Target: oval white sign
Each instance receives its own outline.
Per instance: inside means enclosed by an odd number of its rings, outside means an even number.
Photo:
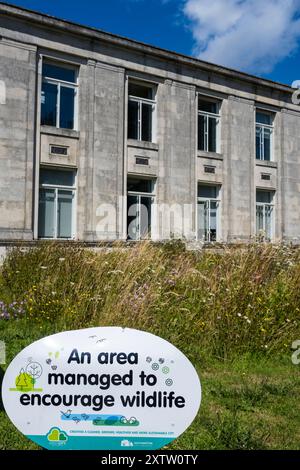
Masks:
[[[192,364],[178,349],[168,342],[152,334],[132,329],[113,327],[99,327],[59,333],[42,339],[28,346],[17,355],[10,364],[4,376],[2,394],[5,409],[12,422],[28,438],[47,449],[140,450],[158,449],[174,440],[191,424],[197,413],[201,402],[201,388],[199,378]]]

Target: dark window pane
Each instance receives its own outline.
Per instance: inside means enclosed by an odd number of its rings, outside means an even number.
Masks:
[[[148,99],[153,99],[153,91],[152,87],[148,87],[133,83],[129,83],[129,85],[128,94],[132,96]]]
[[[57,90],[57,86],[52,84],[46,83],[44,82],[42,85],[41,108],[41,125],[56,126],[56,120]]]
[[[218,112],[218,107],[217,103],[199,99],[198,102],[198,107],[199,111],[202,111],[217,114]]]
[[[57,220],[57,238],[72,238],[72,213],[73,191],[64,191],[60,190],[58,192],[57,211],[58,209]]]
[[[135,191],[133,192],[146,193],[152,193],[153,182],[152,180],[144,179],[138,179],[132,178],[127,180],[127,191],[130,192]]]
[[[261,112],[256,112],[256,122],[261,124],[272,125],[272,118],[270,114],[266,114]]]
[[[216,186],[204,185],[199,185],[198,188],[198,197],[210,199],[210,198],[215,199],[217,198],[217,188]]]
[[[151,236],[151,209],[153,200],[149,197],[141,197],[140,216],[140,237],[143,239],[152,237]]]
[[[208,202],[206,201],[205,201],[198,202],[198,239],[202,241],[207,241],[208,237],[208,229],[209,225],[208,214]]]
[[[49,238],[53,238],[55,236],[54,229],[54,223],[55,197],[55,193],[54,189],[40,189],[39,200],[39,208],[38,229],[38,233],[39,237]]]
[[[259,203],[265,203],[270,204],[272,201],[272,193],[269,191],[257,190],[256,195],[256,201]]]
[[[208,142],[208,151],[211,152],[216,152],[217,142],[217,122],[215,118],[208,118],[209,131],[208,134],[209,139]]]
[[[74,129],[74,112],[75,94],[75,90],[71,88],[61,86],[60,95],[60,128],[70,129]]]
[[[40,184],[49,184],[53,185],[70,186],[74,186],[75,174],[73,171],[54,170],[50,170],[42,169],[40,173]]]
[[[143,141],[147,141],[151,142],[152,138],[152,105],[144,104],[143,102],[142,107],[142,135],[141,137]]]
[[[260,127],[256,127],[256,157],[257,159],[261,159],[261,144],[262,128]]]
[[[270,161],[271,155],[271,130],[265,128],[264,131],[264,160],[269,161]]]
[[[138,234],[139,230],[138,223],[138,210],[139,206],[138,203],[139,199],[138,196],[134,196],[128,195],[127,200],[127,235],[128,239],[130,239],[134,240],[138,239]]]
[[[206,119],[204,116],[200,115],[198,115],[198,150],[206,151],[205,144],[205,125]]]
[[[264,216],[264,207],[262,206],[257,206],[256,209],[256,231],[258,236],[264,229],[264,222],[263,224]]]
[[[54,79],[71,82],[75,83],[76,79],[76,73],[75,69],[63,68],[65,67],[49,63],[44,63],[43,66],[43,70],[42,72],[44,77],[52,78]]]
[[[153,200],[151,197],[143,197],[128,195],[127,200],[127,238],[134,240],[138,240],[143,238],[147,238],[151,236],[151,208]]]
[[[210,237],[209,237],[211,242],[215,242],[217,239],[217,217],[218,203],[216,202],[211,202],[210,205]]]
[[[138,138],[138,103],[133,101],[129,101],[128,104],[128,138],[137,140]]]

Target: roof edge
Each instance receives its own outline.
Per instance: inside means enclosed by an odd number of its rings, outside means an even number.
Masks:
[[[234,69],[204,61],[193,57],[165,49],[135,40],[104,31],[94,27],[84,25],[68,20],[66,20],[37,11],[21,7],[10,3],[0,2],[0,15],[14,16],[24,20],[29,20],[43,26],[50,26],[77,35],[81,35],[113,44],[122,47],[127,47],[134,50],[156,56],[167,60],[176,61],[189,66],[203,69],[210,72],[224,75],[236,79],[250,83],[290,93],[294,90],[291,86],[281,83],[253,75]]]

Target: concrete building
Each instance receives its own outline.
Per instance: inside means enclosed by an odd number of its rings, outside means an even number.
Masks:
[[[18,240],[28,241],[46,238],[69,239],[91,242],[104,240],[149,238],[162,240],[178,237],[205,242],[246,242],[258,236],[265,240],[299,242],[300,235],[300,107],[292,102],[293,89],[288,86],[215,65],[42,14],[0,3],[0,245]]]

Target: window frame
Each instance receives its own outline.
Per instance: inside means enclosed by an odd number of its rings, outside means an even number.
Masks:
[[[217,243],[220,239],[220,219],[221,197],[220,198],[221,187],[218,185],[211,185],[204,183],[199,182],[197,186],[197,192],[200,186],[206,186],[215,187],[217,196],[216,198],[202,197],[197,196],[197,212],[196,210],[197,218],[197,240],[206,243]],[[204,240],[199,238],[199,217],[198,206],[200,202],[208,203],[208,230],[207,228],[208,239]],[[216,240],[211,240],[211,204],[212,202],[217,204],[216,213]]]
[[[141,203],[141,198],[148,198],[153,200],[152,204],[155,208],[156,192],[156,179],[146,178],[132,178],[135,179],[146,179],[151,182],[152,189],[151,192],[133,191],[127,191],[126,202],[126,238],[133,241],[150,240],[152,239],[153,233],[152,227],[154,226],[155,218],[155,214],[151,209],[151,227],[150,236],[145,238],[141,236],[141,227],[140,216],[141,212],[142,211],[138,210],[138,221],[137,225],[139,229],[138,237],[134,239],[130,239],[128,235],[128,205],[127,200],[128,202],[128,196],[134,196],[138,198],[138,206],[140,209]]]
[[[49,189],[54,190],[55,199],[54,202],[54,237],[46,237],[38,236],[39,239],[48,240],[74,240],[76,232],[76,218],[77,196],[77,171],[74,169],[60,168],[62,169],[50,168],[44,168],[44,167],[39,170],[49,169],[57,172],[62,171],[66,171],[74,173],[74,184],[71,186],[55,184],[43,183],[39,183],[39,204],[40,202],[40,193],[41,189]],[[59,191],[71,191],[73,199],[72,200],[72,210],[71,233],[71,237],[58,237],[58,200],[58,195]],[[40,215],[40,211],[38,217],[38,219]]]
[[[275,117],[274,113],[265,110],[260,108],[256,108],[255,111],[255,156],[256,160],[261,161],[270,161],[270,162],[274,161],[274,150],[273,146],[274,142],[274,125]],[[270,131],[270,160],[265,159],[265,147],[264,140],[265,130]],[[272,124],[263,124],[257,122],[257,113],[265,114],[271,117]],[[260,129],[260,133],[259,137],[260,141],[259,148],[259,159],[257,156],[257,141],[256,143],[257,135],[257,130]]]
[[[275,191],[270,190],[266,190],[257,188],[256,191],[256,238],[260,238],[264,241],[272,242],[274,238],[275,220],[275,205],[274,201],[275,195]],[[257,199],[257,191],[265,192],[270,194],[271,198],[270,197],[271,203],[258,202]],[[257,218],[258,214],[257,213],[258,207],[263,207],[263,229],[261,235],[258,229]],[[269,237],[266,230],[267,224],[266,225],[267,211],[267,210],[271,209],[270,232]]]
[[[72,69],[75,73],[75,83],[71,82],[53,78],[42,74],[41,87],[41,96],[42,94],[42,88],[44,83],[48,83],[57,87],[56,102],[56,119],[55,125],[50,127],[54,127],[57,129],[78,130],[78,114],[79,101],[78,97],[79,93],[79,85],[78,81],[79,75],[79,67],[62,61],[58,61],[46,59],[43,59],[42,68],[43,68],[44,63],[56,66],[67,69]],[[61,87],[69,88],[74,90],[74,123],[73,128],[65,128],[60,126],[61,95]]]
[[[134,139],[128,136],[129,124],[127,121],[127,138],[133,140],[141,142],[148,142],[155,143],[156,141],[156,118],[157,102],[156,98],[157,92],[157,85],[152,83],[148,83],[143,81],[133,80],[129,78],[128,85],[128,96],[127,113],[128,115],[129,103],[134,102],[138,104],[137,132],[137,139]],[[145,141],[142,138],[142,122],[142,110],[143,104],[150,105],[152,106],[151,121],[151,140]],[[152,90],[152,99],[144,98],[129,94],[129,85],[132,83]]]
[[[200,152],[216,153],[220,153],[221,144],[220,139],[221,131],[220,133],[221,123],[221,110],[222,102],[219,100],[205,96],[198,92],[197,97],[197,151]],[[216,150],[214,151],[209,150],[209,118],[215,119],[216,123],[216,140],[215,144]],[[199,115],[205,118],[206,131],[204,134],[204,149],[200,149],[199,132]],[[199,109],[199,104],[200,100],[215,104],[217,107],[217,113],[212,113],[205,111]]]

